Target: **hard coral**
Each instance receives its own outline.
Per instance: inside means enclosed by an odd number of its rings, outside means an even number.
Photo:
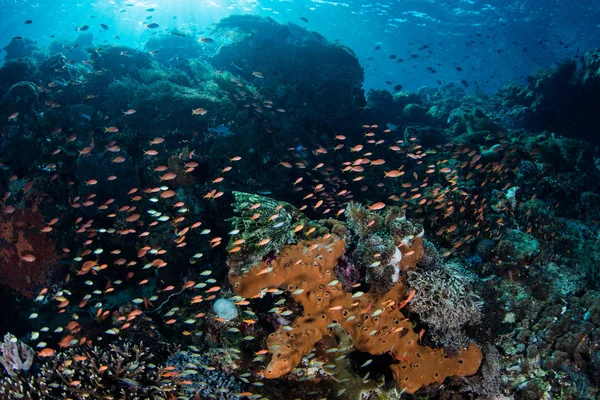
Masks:
[[[72,348],[57,354],[39,366],[39,372],[34,374],[0,377],[0,398],[5,399],[63,399],[67,398],[78,399],[103,398],[134,399],[165,399],[170,394],[178,394],[183,391],[177,381],[167,378],[178,374],[170,374],[164,367],[156,365],[166,356],[160,353],[172,352],[164,344],[154,343],[153,348],[144,347],[143,344],[135,345],[125,343],[120,346],[110,344],[110,348],[95,347],[90,349]]]
[[[412,328],[412,324],[399,310],[407,299],[406,288],[400,280],[387,293],[379,294],[375,291],[360,295],[353,295],[343,290],[341,283],[337,281],[334,270],[345,249],[345,242],[335,235],[329,235],[318,239],[285,246],[276,259],[268,265],[263,262],[253,263],[245,273],[231,266],[229,278],[236,294],[246,297],[259,296],[270,288],[285,288],[289,294],[303,306],[304,314],[296,318],[291,327],[281,327],[267,338],[267,344],[272,358],[264,373],[267,378],[276,378],[291,372],[322,337],[330,335],[329,323],[337,322],[352,336],[356,349],[377,355],[390,352],[398,362],[391,367],[397,383],[409,393],[413,393],[426,384],[443,382],[446,377],[456,375],[465,376],[474,374],[478,370],[482,357],[480,349],[472,344],[451,359],[443,350],[418,345],[419,338]],[[270,267],[272,271],[264,273]]]
[[[259,195],[234,191],[233,194],[235,198],[234,210],[237,215],[230,219],[239,233],[233,236],[232,243],[244,238],[244,245],[252,250],[252,254],[248,255],[245,249],[232,257],[244,260],[248,257],[256,257],[260,259],[271,253],[277,253],[287,244],[296,242],[294,227],[302,225],[309,230],[309,222],[300,211],[290,204]],[[270,239],[267,243],[260,244],[265,239]]]
[[[18,371],[28,371],[33,363],[34,357],[34,352],[32,348],[17,339],[14,335],[7,333],[4,337],[4,342],[0,346],[1,353],[0,358],[0,364],[2,364],[7,372],[11,376],[15,376]]]
[[[357,203],[351,203],[347,206],[345,214],[348,220],[348,228],[357,244],[356,249],[350,256],[351,260],[359,267],[366,270],[366,280],[371,287],[382,293],[389,291],[395,283],[399,280],[401,271],[414,267],[416,261],[423,257],[423,227],[406,219],[403,210],[398,207],[387,207],[384,212],[378,212],[372,211]]]
[[[416,290],[416,294],[409,305],[411,311],[417,313],[423,322],[427,323],[436,337],[436,342],[446,347],[465,346],[469,341],[464,331],[466,326],[475,324],[481,320],[482,316],[481,312],[482,300],[475,292],[472,286],[475,278],[457,263],[448,263],[442,267],[426,271],[408,271],[408,285]]]

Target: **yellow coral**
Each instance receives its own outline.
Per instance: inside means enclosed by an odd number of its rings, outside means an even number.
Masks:
[[[286,246],[270,264],[260,262],[253,265],[244,273],[231,268],[229,278],[236,294],[246,297],[260,296],[263,290],[271,288],[283,288],[304,308],[304,314],[296,319],[289,330],[280,328],[268,337],[267,344],[272,358],[265,370],[266,378],[276,378],[291,372],[322,337],[330,334],[329,323],[336,321],[352,336],[356,349],[376,355],[390,352],[399,362],[392,367],[396,381],[409,393],[413,393],[424,385],[443,382],[446,377],[456,375],[465,376],[474,374],[478,370],[482,356],[478,347],[471,345],[452,359],[441,350],[419,345],[418,336],[413,330],[411,322],[401,313],[400,308],[407,295],[404,285],[400,282],[394,285],[390,291],[380,296],[374,291],[355,297],[342,289],[342,284],[336,281],[334,268],[345,249],[345,242],[334,234],[327,237]],[[416,240],[400,248],[404,256],[402,268],[412,268],[423,253],[422,240]]]

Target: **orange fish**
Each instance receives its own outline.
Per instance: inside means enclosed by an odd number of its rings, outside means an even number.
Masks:
[[[61,340],[58,344],[60,348],[70,347],[75,339],[74,336],[70,335],[68,335],[61,339]]]
[[[142,216],[139,214],[134,214],[125,219],[128,222],[134,222],[138,220]]]
[[[385,203],[381,202],[377,202],[369,207],[369,210],[374,211],[383,209],[386,206]]]
[[[194,286],[195,285],[195,281],[187,281],[187,283],[186,281],[182,287],[182,289],[186,289]]]
[[[414,296],[417,290],[413,289],[405,300],[398,305],[399,310],[400,309],[404,307]]]
[[[171,180],[175,179],[177,175],[176,174],[172,172],[168,172],[160,177],[160,179],[161,181],[166,180]]]
[[[176,192],[173,190],[168,190],[166,191],[161,193],[160,196],[162,198],[171,198],[171,197],[175,196]]]
[[[24,261],[29,262],[34,262],[36,259],[36,257],[32,254],[27,254],[23,256],[20,258]]]
[[[395,178],[404,175],[404,171],[394,170],[387,172],[384,173],[384,177],[387,178]]]
[[[201,116],[206,114],[207,112],[207,110],[203,108],[198,108],[196,109],[192,109],[192,115],[201,115]]]
[[[55,350],[50,348],[45,348],[43,349],[36,354],[40,357],[50,357],[54,356],[55,352]]]

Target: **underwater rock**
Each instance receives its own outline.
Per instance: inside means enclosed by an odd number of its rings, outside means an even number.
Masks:
[[[422,127],[414,126],[410,126],[405,129],[404,134],[404,140],[408,143],[411,137],[416,137],[421,145],[427,148],[432,148],[436,146],[441,145],[447,142],[447,140],[442,130],[430,126]]]
[[[345,212],[348,227],[356,243],[356,247],[350,256],[351,262],[364,272],[367,281],[372,289],[380,293],[387,292],[399,280],[401,273],[423,256],[423,229],[421,225],[407,220],[402,209],[391,206],[381,213],[372,211],[357,203],[350,203],[347,207]]]
[[[492,253],[493,249],[496,244],[493,240],[487,239],[481,239],[477,244],[476,248],[475,253],[483,262],[488,261]]]
[[[394,259],[394,265],[392,265],[392,260],[397,250],[394,242],[390,239],[384,239],[380,236],[374,234],[360,241],[351,258],[354,264],[361,266],[366,272],[366,281],[371,287],[375,287],[379,290],[383,292],[389,291],[394,283],[398,281],[399,273],[399,266],[401,259],[401,255],[399,260]]]
[[[502,240],[494,249],[494,254],[501,255],[504,265],[525,267],[530,262],[540,253],[540,245],[534,236],[525,232],[513,229],[507,231]]]
[[[139,78],[139,71],[145,69],[151,68],[152,62],[150,55],[146,53],[127,46],[108,44],[110,45],[102,45],[92,49],[87,49],[94,67],[95,71],[104,71],[102,75],[112,79],[121,78],[129,75],[134,78]],[[95,79],[100,79],[97,75]]]
[[[368,119],[372,121],[384,121],[387,123],[393,123],[397,122],[401,114],[398,108],[392,95],[389,91],[385,90],[370,89],[367,94],[367,104],[365,108],[365,113]]]
[[[503,108],[502,114],[510,118],[503,118],[503,121],[511,122],[511,117],[518,118],[531,132],[548,131],[559,132],[597,144],[599,140],[596,134],[597,94],[600,89],[599,69],[600,49],[593,49],[581,57],[581,66],[575,60],[566,60],[550,68],[539,68],[528,77],[529,87],[510,84],[505,85],[499,92],[494,95],[493,101]]]
[[[420,105],[411,103],[404,107],[403,112],[404,118],[410,122],[416,122],[423,121],[426,117],[429,110],[428,108]]]
[[[490,147],[490,148],[482,150],[481,153],[481,157],[480,159],[482,163],[486,163],[497,162],[501,160],[502,156],[501,151],[502,153],[502,146],[499,144],[495,144]]]
[[[177,351],[177,353],[168,359],[167,364],[175,366],[178,373],[186,377],[186,379],[192,382],[185,386],[187,392],[210,394],[210,399],[223,400],[236,400],[242,397],[238,394],[243,392],[247,385],[242,382],[239,377],[233,374],[228,374],[223,371],[212,367],[206,368],[202,367],[209,365],[214,362],[214,358],[209,354],[205,353],[201,354],[191,349]]]
[[[27,58],[31,58],[40,61],[47,57],[47,51],[35,41],[27,38],[16,37],[11,40],[11,42],[3,48],[6,53],[5,60],[15,60]]]
[[[304,141],[325,131],[341,130],[353,123],[359,124],[358,116],[366,103],[362,87],[363,71],[354,52],[350,49],[340,44],[328,41],[320,35],[294,24],[281,25],[270,18],[247,15],[234,15],[221,20],[215,27],[215,36],[225,36],[230,40],[221,46],[210,62],[215,68],[238,75],[246,82],[250,82],[258,88],[282,109],[294,109],[294,113],[279,116],[289,118],[291,123],[287,125],[291,135],[302,135]]]
[[[208,140],[209,135],[207,131],[209,127],[234,121],[241,127],[247,126],[247,117],[239,116],[232,100],[218,84],[226,79],[220,76],[208,66],[197,62],[190,64],[190,76],[181,71],[152,68],[139,69],[133,66],[135,73],[115,79],[106,80],[106,93],[113,99],[113,107],[119,111],[131,108],[136,110],[135,114],[122,117],[122,123],[135,130],[145,132],[159,132],[167,137],[181,131],[198,132],[198,139]],[[212,147],[214,153],[219,153],[219,149],[211,143],[206,143],[205,147]],[[229,140],[221,140],[223,146],[231,145]],[[197,110],[204,110],[203,115],[192,113]]]
[[[475,108],[469,111],[466,111],[461,114],[462,119],[466,127],[466,132],[452,139],[456,143],[462,143],[467,146],[488,145],[488,141],[500,128],[490,118],[486,113],[479,108]]]
[[[143,46],[149,52],[153,52],[153,59],[160,63],[176,63],[180,57],[183,60],[197,59],[204,54],[203,47],[200,42],[196,39],[195,35],[184,35],[180,33],[176,35],[172,34],[152,35]]]
[[[589,171],[595,169],[593,151],[585,142],[571,138],[560,136],[555,133],[545,132],[535,135],[530,135],[527,139],[525,146],[527,150],[535,154],[535,159],[544,163],[560,171]]]
[[[586,219],[595,220],[600,220],[600,195],[591,191],[587,191],[582,193],[580,197],[581,209],[583,215]]]
[[[27,81],[23,81],[12,85],[6,94],[0,100],[0,112],[4,113],[5,111],[9,114],[16,111],[23,113],[23,114],[31,109],[38,100],[38,90],[36,85],[32,82]]]
[[[94,115],[95,111],[93,107],[89,105],[85,104],[75,104],[69,108],[69,119],[73,126],[79,129],[85,129],[90,127],[90,121]]]
[[[34,80],[38,77],[38,65],[34,60],[27,58],[23,59],[15,60],[7,60],[0,68],[0,96],[5,96],[12,86],[17,84],[20,82],[24,82]]]
[[[66,40],[54,41],[50,44],[49,49],[50,54],[62,54],[68,59],[78,63],[88,59],[88,55],[87,48],[93,45],[94,37],[92,33],[80,33],[75,40],[71,41]]]
[[[600,86],[600,47],[587,52],[583,57],[583,63],[581,75],[581,82],[585,94],[592,96],[597,93],[596,91]]]
[[[520,165],[518,171],[516,184],[522,187],[531,189],[531,186],[535,184],[538,177],[539,171],[538,167],[534,162],[527,160],[523,160]]]

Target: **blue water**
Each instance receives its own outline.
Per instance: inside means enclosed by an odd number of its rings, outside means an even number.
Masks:
[[[3,0],[0,5],[0,44],[8,44],[13,36],[23,36],[47,44],[53,40],[74,40],[79,33],[75,28],[89,25],[95,44],[115,43],[141,48],[150,35],[158,31],[179,30],[200,37],[211,25],[231,14],[253,14],[271,17],[281,23],[292,22],[318,32],[327,38],[349,46],[355,51],[365,71],[364,88],[391,88],[398,84],[409,90],[464,80],[469,83],[471,89],[491,93],[508,81],[521,82],[537,66],[548,66],[563,59],[577,57],[598,43],[600,9],[598,1],[377,1],[274,1],[264,0],[220,1],[164,0],[151,2],[103,1],[19,1]],[[161,25],[157,30],[146,29],[144,25],[153,22]],[[104,32],[99,23],[104,23],[110,27]],[[32,25],[23,24],[27,20],[32,20]]]

